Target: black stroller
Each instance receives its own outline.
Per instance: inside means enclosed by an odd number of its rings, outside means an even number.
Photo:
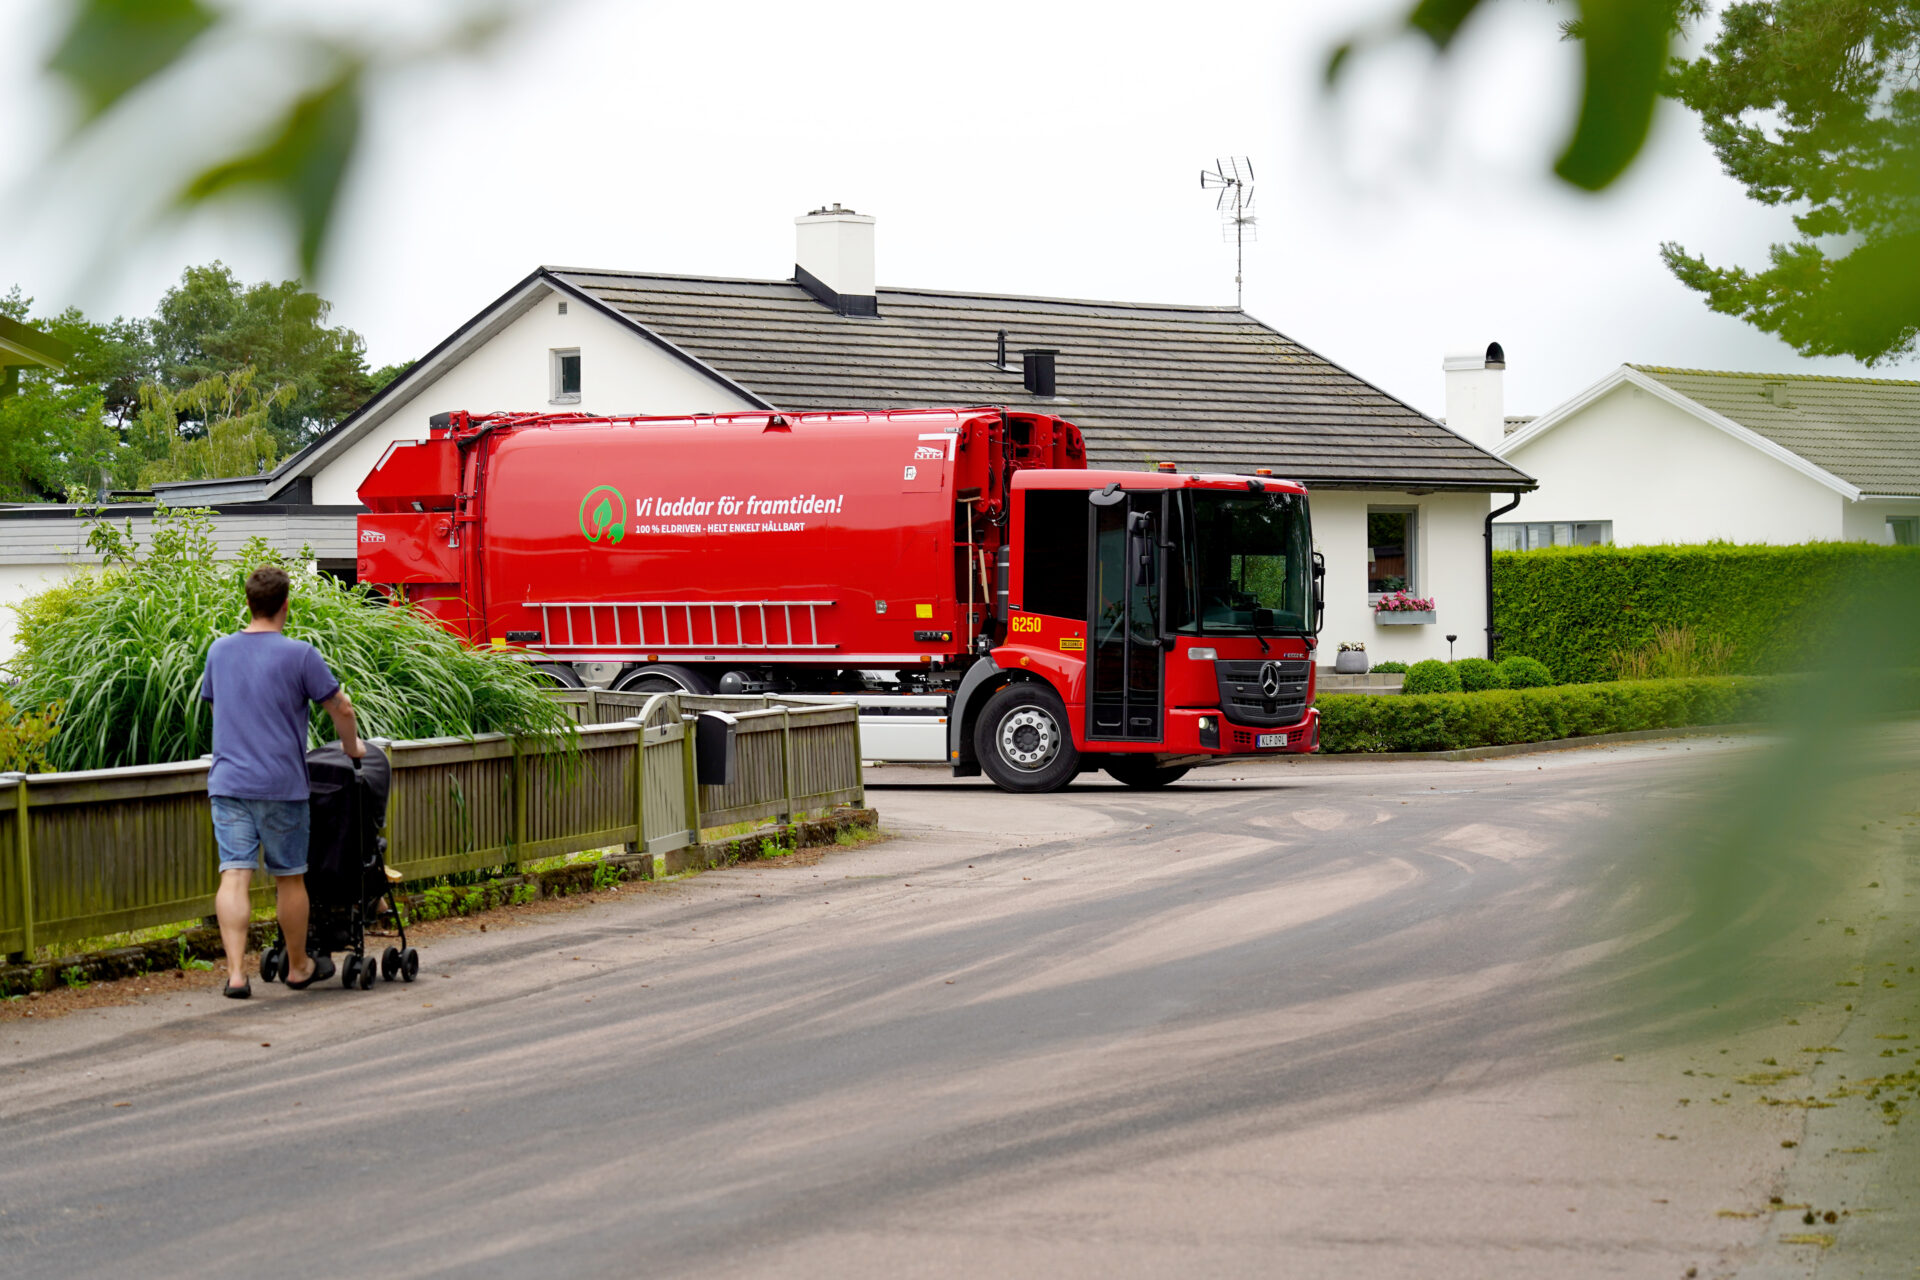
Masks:
[[[377,977],[413,982],[419,970],[419,952],[408,945],[384,858],[386,843],[383,831],[390,783],[390,767],[385,753],[369,742],[364,760],[354,762],[337,742],[308,751],[311,828],[306,884],[310,907],[307,950],[313,957],[331,956],[337,949],[348,953],[338,969],[343,988],[369,990]],[[273,981],[286,977],[287,955],[278,940],[261,958],[262,980]],[[366,952],[368,936],[395,938],[377,959]]]

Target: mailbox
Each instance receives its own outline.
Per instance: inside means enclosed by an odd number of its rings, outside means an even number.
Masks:
[[[694,718],[696,775],[700,784],[712,786],[725,785],[731,780],[735,753],[734,742],[736,720],[734,716],[718,711],[704,711]]]

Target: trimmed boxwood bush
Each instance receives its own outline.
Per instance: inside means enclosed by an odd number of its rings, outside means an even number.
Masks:
[[[1779,547],[1733,545],[1564,548],[1494,554],[1495,629],[1501,635],[1496,658],[1520,653],[1543,661],[1559,679],[1571,682],[1607,680],[1618,675],[1619,655],[1651,648],[1659,632],[1689,629],[1701,644],[1727,646],[1731,671],[1756,674],[1811,670],[1859,631],[1851,608],[1874,609],[1874,602],[1920,596],[1920,549],[1855,543],[1816,543]]]
[[[1390,660],[1372,664],[1369,669],[1371,673],[1388,674],[1405,674],[1408,670],[1408,664],[1399,661]]]
[[[1522,655],[1513,655],[1501,661],[1499,665],[1507,686],[1512,689],[1549,687],[1554,683],[1552,674],[1544,664],[1533,658]]]
[[[1438,660],[1430,659],[1414,663],[1403,680],[1402,695],[1412,695],[1462,692],[1461,675],[1448,664]]]
[[[1389,697],[1325,694],[1318,699],[1323,753],[1358,753],[1433,751],[1552,740],[1641,730],[1749,722],[1765,718],[1787,682],[1748,676],[1585,684],[1480,692]]]
[[[1507,682],[1499,665],[1485,658],[1465,658],[1451,664],[1460,677],[1462,689],[1466,692],[1479,692],[1507,687]]]

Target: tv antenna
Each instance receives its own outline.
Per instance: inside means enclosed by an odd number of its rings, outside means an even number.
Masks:
[[[1213,170],[1201,170],[1200,183],[1203,190],[1219,189],[1215,208],[1222,215],[1223,239],[1230,239],[1236,246],[1236,307],[1243,306],[1244,242],[1257,239],[1257,219],[1253,211],[1254,187],[1254,172],[1249,156],[1228,157],[1224,165],[1217,159]]]

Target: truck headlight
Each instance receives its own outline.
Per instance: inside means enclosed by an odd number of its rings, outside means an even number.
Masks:
[[[1199,661],[1211,661],[1217,659],[1217,650],[1212,647],[1194,647],[1186,651],[1189,659]]]

